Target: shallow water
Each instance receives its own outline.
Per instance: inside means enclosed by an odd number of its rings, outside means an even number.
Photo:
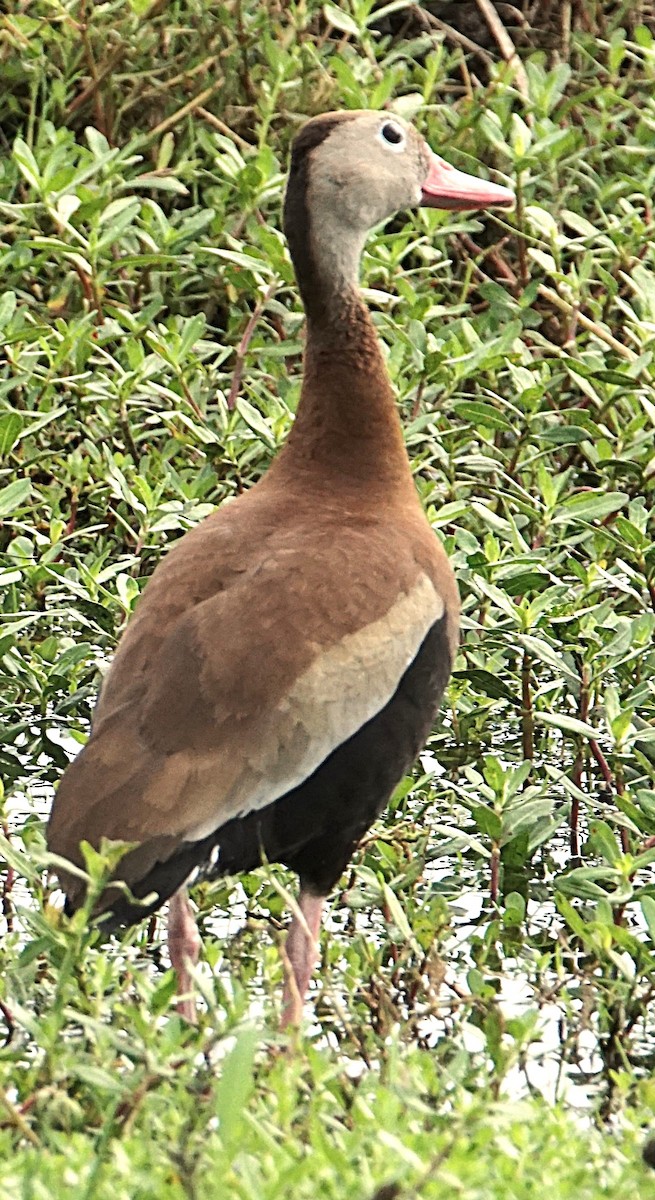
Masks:
[[[503,1092],[515,1098],[537,1093],[551,1102],[564,1100],[582,1114],[596,1106],[607,1079],[596,1014],[584,994],[576,995],[582,978],[570,973],[566,979],[548,963],[540,965],[537,945],[554,947],[564,924],[552,900],[552,865],[563,870],[569,863],[568,830],[562,826],[547,844],[550,876],[546,881],[539,853],[531,865],[532,883],[540,871],[548,899],[529,899],[518,953],[503,952],[495,970],[483,967],[484,979],[494,981],[494,1006],[504,1028],[517,1019],[534,1018],[534,1031],[519,1053],[513,1053],[514,1040],[507,1032],[502,1039],[511,1060],[504,1077]],[[478,967],[471,947],[482,936],[490,918],[488,867],[486,861],[465,854],[428,860],[418,883],[427,893],[432,887],[448,899],[451,926],[437,948],[445,971],[436,996],[413,1010],[411,1027],[421,1044],[430,1049],[456,1032],[459,1044],[475,1058],[483,1059],[490,1053],[485,1032],[475,1023],[467,974]],[[388,927],[379,905],[373,902],[365,909],[356,908],[347,922],[342,902],[338,896],[328,906],[324,926],[331,947],[356,935],[378,950],[388,939]],[[216,910],[203,918],[205,933],[226,947],[248,927],[253,928],[253,904],[239,884],[232,891],[228,910]],[[28,816],[46,819],[54,790],[34,779],[7,801],[5,812],[9,836],[20,844],[20,831]],[[336,967],[313,985],[307,1008],[307,1034],[325,1045],[336,1040],[327,1027],[316,1019],[314,1003],[329,1004],[334,1012],[348,1009],[350,998],[343,993]],[[149,950],[143,943],[117,951],[126,961],[157,976],[168,967],[167,951]],[[429,752],[422,757],[421,767],[434,773],[436,802],[423,819],[435,827],[434,846],[443,842],[443,806],[439,799],[441,769]],[[20,916],[21,908],[35,905],[26,881],[15,878],[10,898],[20,945],[31,937]],[[655,1057],[655,1033],[641,1029],[630,1039],[633,1064],[647,1072]],[[259,1022],[266,1011],[267,991],[259,971],[249,985],[250,1017]],[[236,954],[227,954],[217,968],[229,995]],[[56,728],[50,734],[69,755],[78,751],[78,743]],[[200,988],[211,983],[209,964],[199,963]],[[261,922],[254,918],[258,939],[269,938],[264,910]],[[347,1069],[354,1077],[365,1064],[351,1057]],[[0,937],[7,933],[7,916],[0,911]],[[413,802],[411,795],[402,814],[405,821],[411,816]],[[164,921],[159,919],[156,938],[165,939]],[[645,933],[633,919],[633,933]]]

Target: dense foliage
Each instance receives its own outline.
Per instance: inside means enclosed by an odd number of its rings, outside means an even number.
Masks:
[[[653,1018],[655,986],[655,259],[653,237],[655,39],[633,4],[588,4],[579,22],[556,19],[538,53],[522,45],[522,68],[443,25],[438,5],[190,0],[39,0],[9,5],[0,19],[0,332],[0,771],[4,780],[0,1003],[7,1038],[0,1052],[0,1198],[174,1199],[206,1195],[376,1198],[550,1196],[555,1200],[653,1194],[639,1148],[655,1100]],[[397,219],[369,239],[362,274],[397,392],[418,489],[455,566],[462,591],[465,635],[443,715],[417,770],[363,846],[335,898],[306,1029],[291,1051],[275,1030],[282,977],[278,952],[290,879],[278,868],[198,887],[194,894],[205,936],[200,1027],[188,1030],[171,1009],[174,986],[153,925],[101,946],[80,915],[69,923],[50,903],[41,827],[57,777],[86,732],[99,676],[148,576],[172,540],[259,477],[289,429],[299,393],[303,320],[279,220],[288,141],[305,116],[330,108],[389,107],[416,121],[435,149],[470,171],[478,160],[517,189],[516,212],[483,217],[420,211]]]

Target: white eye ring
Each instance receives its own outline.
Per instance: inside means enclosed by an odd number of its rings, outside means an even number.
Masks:
[[[400,153],[404,151],[406,144],[406,135],[404,130],[398,123],[391,119],[386,119],[379,129],[377,136],[385,148],[395,153]]]

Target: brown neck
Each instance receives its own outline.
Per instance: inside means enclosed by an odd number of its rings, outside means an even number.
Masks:
[[[312,178],[311,154],[331,132],[333,118],[308,126],[306,135],[296,139],[284,211],[284,226],[307,318],[307,342],[300,404],[292,432],[270,472],[277,479],[283,476],[291,487],[295,481],[332,494],[356,489],[374,505],[393,496],[416,497],[395,400],[373,324],[359,293],[359,269],[365,231],[343,223],[320,191],[320,179]]]
[[[285,228],[307,317],[307,337],[303,385],[296,421],[283,451],[272,469],[290,479],[308,472],[316,486],[323,479],[327,487],[363,484],[373,503],[380,492],[415,493],[394,396],[372,321],[359,293],[358,276],[363,237],[356,232],[334,228],[329,213],[316,228],[311,219],[306,172],[300,170],[290,179],[285,208]]]
[[[354,290],[340,296],[322,320],[308,319],[304,377],[297,417],[284,450],[278,461],[281,469],[295,473],[309,471],[313,478],[365,486],[371,496],[381,490],[387,495],[390,491],[415,492],[395,400],[371,318],[358,293]]]

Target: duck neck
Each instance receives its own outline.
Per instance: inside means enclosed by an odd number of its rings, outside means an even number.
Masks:
[[[307,317],[307,336],[301,397],[294,426],[278,462],[282,471],[309,472],[316,481],[324,477],[329,485],[342,484],[364,485],[372,497],[381,489],[387,496],[391,490],[415,493],[395,398],[371,317],[360,296],[358,280],[363,237],[344,237],[344,232],[321,227],[321,239],[313,238],[307,225],[304,237],[295,233],[290,239],[294,264]]]

